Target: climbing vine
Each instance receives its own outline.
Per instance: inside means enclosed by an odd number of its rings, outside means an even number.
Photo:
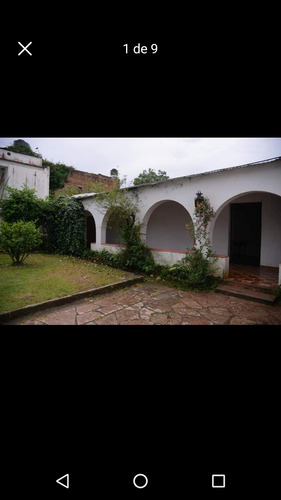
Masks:
[[[120,185],[117,183],[109,193],[100,193],[95,199],[96,203],[104,210],[110,214],[109,223],[109,227],[113,228],[118,231],[125,246],[118,254],[118,261],[121,267],[130,270],[142,272],[152,272],[156,266],[151,252],[147,245],[141,239],[141,225],[137,220],[137,214],[139,211],[137,198],[134,199],[133,195],[129,196],[127,189],[120,189]]]
[[[43,241],[42,242],[41,250],[51,253],[57,253],[76,256],[83,252],[85,248],[86,222],[84,208],[81,201],[79,199],[62,196],[54,199],[49,197],[44,200],[40,199],[36,196],[35,191],[26,186],[21,190],[8,187],[6,189],[8,196],[0,200],[1,217],[5,222],[14,223],[21,221],[28,222],[34,222],[41,232]]]
[[[167,280],[171,280],[180,285],[196,291],[215,288],[217,285],[218,279],[213,276],[214,264],[217,259],[212,256],[212,250],[209,235],[209,224],[211,220],[215,215],[214,211],[210,204],[208,198],[205,198],[195,210],[193,216],[193,223],[187,224],[186,229],[193,239],[193,245],[192,249],[188,249],[186,256],[180,262],[169,268],[164,266],[159,276]]]
[[[86,222],[84,208],[80,200],[79,200],[62,196],[54,200],[51,200],[45,210],[44,215],[41,221],[44,234],[44,247],[45,251],[68,255],[79,256],[84,251],[85,247]]]
[[[187,266],[189,283],[195,287],[207,288],[211,280],[214,269],[214,265],[217,260],[218,259],[212,256],[212,250],[209,233],[209,223],[215,215],[214,209],[210,204],[209,199],[205,197],[195,209],[193,216],[193,222],[187,225],[186,226],[186,230],[193,238],[193,247],[183,259],[183,264]]]
[[[189,234],[193,237],[194,245],[192,250],[200,250],[198,251],[208,259],[212,253],[212,249],[210,241],[209,232],[209,224],[212,219],[215,215],[214,210],[210,203],[209,199],[205,197],[195,209],[193,216],[193,220],[190,224],[186,225],[186,229]]]

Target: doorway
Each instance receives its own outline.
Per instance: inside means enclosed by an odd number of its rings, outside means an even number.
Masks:
[[[231,204],[231,216],[230,239],[230,263],[234,263],[238,264],[256,266],[260,266],[261,240],[261,215],[262,205],[260,201],[259,203],[235,203]]]
[[[94,219],[92,215],[92,214],[87,211],[86,212],[86,248],[91,249],[91,243],[95,243],[96,241],[96,228]]]

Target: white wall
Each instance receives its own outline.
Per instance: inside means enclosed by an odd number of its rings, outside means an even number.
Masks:
[[[220,254],[229,255],[229,235],[230,213],[229,203],[222,211],[218,217],[216,222],[214,231],[213,235],[212,246],[214,253]]]
[[[25,184],[31,189],[35,189],[36,195],[40,198],[44,198],[49,195],[50,169],[51,168],[42,166],[42,158],[33,157],[28,155],[24,155],[17,153],[11,153],[11,156],[7,156],[8,152],[0,149],[0,168],[5,167],[5,180],[7,180],[7,185],[16,189],[22,189]]]
[[[262,226],[261,249],[261,265],[278,267],[281,260],[281,197],[266,195],[264,195],[264,199],[262,207]]]
[[[18,189],[22,189],[25,184],[31,189],[35,189],[36,195],[40,198],[44,198],[49,195],[49,167],[38,167],[18,165],[10,165],[8,169],[8,186]]]
[[[280,224],[281,216],[280,202],[281,192],[281,159],[271,162],[266,162],[256,165],[251,165],[241,168],[235,168],[210,172],[149,185],[136,187],[127,191],[138,203],[139,208],[138,219],[143,225],[142,233],[144,240],[150,247],[175,250],[185,250],[188,245],[184,240],[186,233],[182,239],[178,236],[181,232],[181,224],[190,222],[184,216],[192,216],[194,211],[194,199],[198,190],[202,192],[204,197],[208,197],[212,206],[217,213],[217,227],[214,226],[215,220],[210,224],[210,234],[215,254],[229,255],[229,206],[230,201],[242,202],[244,195],[244,200],[253,201],[263,201],[261,265],[278,266],[281,259],[281,228]],[[82,200],[85,208],[91,212],[95,219],[97,228],[97,237],[96,248],[106,241],[106,225],[107,217],[105,213],[101,213],[95,204],[94,197],[90,197]],[[177,210],[171,202],[178,202],[182,208]]]
[[[26,164],[41,167],[42,165],[42,159],[41,155],[34,156],[30,155],[23,154],[12,151],[9,151],[3,148],[0,148],[0,159],[5,160],[9,162],[14,162],[22,164]]]
[[[173,201],[168,201],[157,206],[151,215],[147,223],[146,244],[151,248],[160,248],[164,250],[169,250],[186,251],[187,249],[192,247],[192,240],[186,230],[185,226],[191,222],[191,218],[185,208],[181,205]]]

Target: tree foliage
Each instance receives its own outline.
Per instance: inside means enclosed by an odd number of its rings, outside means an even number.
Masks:
[[[68,198],[62,196],[55,201],[53,207],[53,216],[51,224],[53,233],[52,234],[53,244],[56,249],[56,252],[67,255],[79,256],[85,250],[86,222],[84,208],[80,200],[73,198]]]
[[[109,217],[108,223],[108,227],[113,228],[120,233],[125,242],[129,242],[131,236],[130,235],[136,222],[136,217],[139,210],[138,208],[137,201],[128,195],[128,189],[120,189],[117,183],[110,192],[105,192],[98,194],[95,198],[96,203],[99,205],[102,211],[106,211]]]
[[[109,216],[108,224],[110,228],[113,228],[120,233],[122,241],[124,242],[125,246],[118,255],[118,261],[120,266],[126,269],[141,272],[152,272],[156,266],[150,250],[141,240],[141,225],[137,220],[138,207],[137,198],[134,199],[132,194],[129,194],[127,189],[121,189],[116,185],[111,192],[101,194],[96,197],[96,201],[102,208],[108,212]]]
[[[168,180],[169,178],[165,171],[160,170],[159,169],[157,174],[154,169],[149,168],[147,172],[147,170],[143,170],[143,171],[139,176],[134,179],[133,184],[135,186],[147,183],[150,183]]]
[[[13,188],[7,188],[9,195],[7,198],[0,200],[1,214],[4,221],[9,223],[24,222],[34,222],[41,232],[42,236],[42,249],[47,252],[59,253],[69,255],[78,255],[85,249],[86,221],[84,208],[80,200],[63,196],[54,199],[50,198],[43,200],[36,197],[35,190],[25,187],[21,191]]]
[[[46,159],[43,159],[43,166],[49,166],[50,168],[50,185],[49,187],[50,191],[50,195],[53,196],[56,190],[64,188],[65,184],[67,181],[69,175],[74,169],[74,167],[58,162],[59,163],[54,163]]]
[[[10,223],[3,221],[1,222],[0,245],[1,249],[11,257],[14,265],[21,265],[32,252],[39,247],[42,241],[42,237],[39,229],[35,227],[35,223],[30,221],[28,222],[21,221]]]
[[[21,220],[25,222],[31,221],[35,221],[41,218],[42,212],[44,208],[44,201],[38,198],[35,193],[35,189],[31,189],[26,186],[21,190],[9,187],[5,187],[9,197],[4,197],[0,199],[1,217],[7,222],[12,223]]]
[[[22,144],[17,144],[19,145],[11,145],[6,147],[6,149],[10,151],[15,152],[22,154],[25,154],[31,156],[38,156],[31,148]]]

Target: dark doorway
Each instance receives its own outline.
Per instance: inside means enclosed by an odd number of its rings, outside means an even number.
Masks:
[[[91,243],[96,243],[96,228],[94,219],[92,215],[88,212],[86,212],[86,246],[89,250],[91,247],[90,248]]]
[[[260,265],[261,232],[261,203],[235,203],[231,205],[231,224],[230,247],[230,262],[240,264],[256,266]]]

